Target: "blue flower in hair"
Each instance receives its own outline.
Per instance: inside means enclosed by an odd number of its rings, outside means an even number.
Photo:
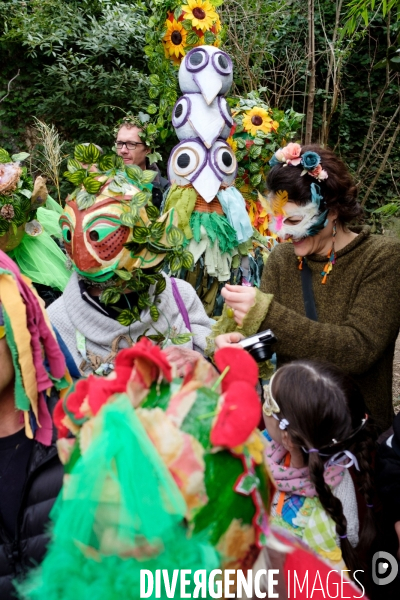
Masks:
[[[314,169],[320,164],[321,160],[320,156],[315,152],[311,151],[307,151],[302,155],[301,159],[301,163],[304,168],[308,171],[308,170],[312,170]]]

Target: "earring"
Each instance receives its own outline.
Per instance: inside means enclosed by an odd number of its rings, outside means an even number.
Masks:
[[[325,266],[321,274],[322,276],[322,284],[326,284],[327,278],[331,271],[336,261],[335,246],[335,240],[337,232],[336,219],[333,221],[332,240],[332,247],[330,251],[327,256],[328,258],[328,262]]]

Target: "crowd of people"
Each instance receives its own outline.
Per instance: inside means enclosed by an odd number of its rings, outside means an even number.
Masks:
[[[120,409],[132,425],[129,435],[137,438],[142,477],[150,476],[178,504],[177,485],[187,505],[176,507],[177,518],[168,528],[192,525],[194,533],[207,532],[200,541],[185,539],[180,551],[187,552],[186,545],[210,544],[209,565],[193,558],[194,564],[229,567],[228,535],[235,522],[237,541],[250,540],[234,569],[282,568],[278,584],[281,598],[288,597],[287,584],[291,571],[311,565],[321,573],[346,572],[353,597],[396,598],[400,589],[399,574],[383,589],[373,570],[373,554],[383,551],[392,554],[394,575],[400,558],[400,416],[394,417],[392,398],[393,356],[400,325],[400,240],[373,234],[363,223],[363,211],[357,199],[357,189],[345,164],[329,148],[291,143],[276,152],[270,162],[265,197],[270,231],[279,241],[266,260],[260,288],[227,283],[221,292],[225,302],[221,318],[211,321],[192,285],[172,275],[174,259],[187,260],[184,239],[172,209],[162,213],[162,198],[169,184],[148,162],[148,150],[136,121],[125,120],[116,132],[116,154],[124,160],[111,172],[101,150],[76,153],[74,167],[99,180],[92,203],[82,203],[76,193],[69,195],[60,219],[63,246],[73,271],[61,296],[46,308],[32,284],[2,250],[0,258],[0,600],[16,598],[86,598],[74,583],[72,560],[102,562],[111,573],[110,555],[135,560],[136,568],[144,554],[151,570],[155,547],[142,519],[140,535],[148,545],[144,551],[133,533],[134,550],[129,550],[129,539],[114,539],[104,524],[135,522],[131,512],[154,497],[154,490],[140,482],[135,508],[104,509],[105,497],[122,496],[113,487],[112,466],[96,494],[101,510],[93,514],[85,543],[75,540],[67,561],[68,545],[57,551],[57,540],[65,540],[67,499],[84,499],[89,470],[108,463],[90,457],[98,435],[111,447],[106,434],[113,421],[110,398],[125,393],[131,402]],[[229,462],[234,455],[247,477],[255,473],[267,484],[251,498],[259,514],[265,515],[263,526],[238,510],[220,481],[211,476],[212,468],[242,475]],[[275,337],[271,350],[276,356],[276,370],[257,368],[241,345],[242,340],[269,328]],[[206,508],[229,517],[229,528],[215,522],[213,536],[199,517]],[[105,599],[131,597],[123,585],[135,585],[133,576],[102,592]],[[67,576],[62,585],[52,578],[56,561],[65,561]],[[111,455],[117,464],[130,463],[127,444]],[[70,537],[83,526],[69,506]],[[66,465],[63,491],[51,515],[54,530],[49,529],[49,514],[64,482],[61,460]],[[53,538],[42,571],[29,572],[44,559],[49,536]],[[221,465],[208,462],[223,450]],[[202,405],[190,416],[203,388]],[[160,516],[169,513],[160,500]],[[186,568],[186,562],[175,556],[176,564]],[[115,479],[124,477],[115,467]],[[169,569],[175,557],[167,556]],[[152,351],[156,342],[163,350]]]

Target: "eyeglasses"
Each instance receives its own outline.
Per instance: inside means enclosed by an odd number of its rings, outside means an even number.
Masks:
[[[136,142],[130,142],[116,141],[115,145],[117,149],[122,149],[124,145],[125,145],[128,150],[134,150],[136,149],[138,145],[145,145],[144,143]]]

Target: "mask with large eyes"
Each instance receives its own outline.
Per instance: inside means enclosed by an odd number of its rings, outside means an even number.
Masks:
[[[235,155],[229,145],[224,140],[217,140],[209,150],[199,141],[191,139],[180,143],[172,151],[168,166],[168,174],[170,182],[183,186],[191,183],[200,196],[207,202],[212,202],[219,190],[222,183],[229,185],[233,183],[237,170],[237,163]]]
[[[198,137],[207,148],[211,148],[218,138],[226,139],[229,135],[233,122],[229,107],[224,97],[217,96],[209,106],[201,94],[194,93],[185,95],[178,100],[173,110],[172,117],[172,123],[179,139],[184,140]]]
[[[235,154],[230,146],[225,142],[221,140],[217,140],[210,152],[209,161],[213,168],[216,172],[218,177],[221,178],[221,182],[229,185],[232,184],[235,179],[237,171],[237,160]]]
[[[191,92],[197,93],[201,93],[205,100],[209,106],[218,95],[223,95],[227,93],[232,85],[233,73],[232,62],[228,54],[212,46],[199,46],[191,50],[185,57],[181,64],[179,72],[179,81],[180,89],[185,93]]]

